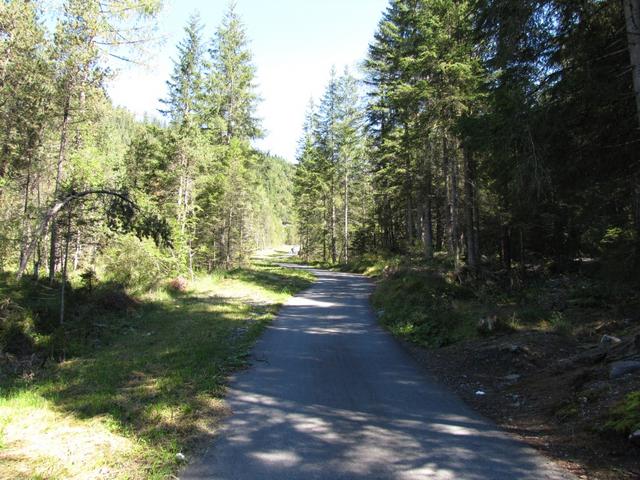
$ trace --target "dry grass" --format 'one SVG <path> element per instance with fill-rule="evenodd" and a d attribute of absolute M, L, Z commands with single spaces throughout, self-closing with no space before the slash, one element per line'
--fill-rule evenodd
<path fill-rule="evenodd" d="M 0 450 L 0 479 L 93 479 L 124 478 L 136 465 L 136 444 L 131 439 L 110 430 L 108 419 L 98 417 L 87 420 L 79 420 L 70 415 L 66 415 L 57 411 L 51 404 L 40 397 L 23 394 L 0 403 L 0 417 L 2 421 L 3 444 Z"/>

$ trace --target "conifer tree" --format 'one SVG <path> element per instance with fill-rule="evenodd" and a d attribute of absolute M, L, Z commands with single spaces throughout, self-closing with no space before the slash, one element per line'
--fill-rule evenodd
<path fill-rule="evenodd" d="M 168 95 L 166 99 L 161 100 L 168 108 L 161 112 L 166 115 L 174 125 L 190 128 L 199 122 L 198 115 L 201 115 L 203 88 L 203 74 L 204 50 L 201 37 L 202 25 L 198 14 L 192 14 L 184 28 L 185 38 L 177 45 L 177 57 L 170 80 L 167 81 Z"/>
<path fill-rule="evenodd" d="M 210 64 L 205 87 L 208 121 L 215 122 L 218 118 L 223 120 L 222 135 L 225 141 L 229 142 L 231 138 L 249 139 L 258 138 L 261 134 L 259 122 L 255 115 L 256 106 L 259 98 L 256 92 L 255 77 L 255 68 L 252 63 L 252 56 L 248 46 L 248 41 L 245 29 L 235 9 L 235 3 L 230 3 L 221 24 L 218 28 L 209 50 Z"/>

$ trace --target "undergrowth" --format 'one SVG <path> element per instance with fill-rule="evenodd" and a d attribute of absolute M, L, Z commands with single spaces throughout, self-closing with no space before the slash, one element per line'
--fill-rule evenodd
<path fill-rule="evenodd" d="M 252 344 L 286 299 L 295 292 L 310 285 L 313 277 L 305 270 L 286 269 L 263 262 L 246 268 L 199 277 L 182 291 L 161 287 L 133 299 L 119 290 L 114 291 L 70 292 L 92 300 L 85 307 L 82 323 L 90 326 L 84 331 L 64 328 L 67 343 L 79 345 L 60 362 L 51 361 L 43 368 L 17 376 L 7 375 L 0 379 L 0 478 L 31 479 L 43 474 L 47 478 L 88 478 L 93 475 L 132 479 L 160 479 L 173 475 L 181 463 L 176 453 L 190 451 L 203 436 L 210 435 L 218 419 L 225 414 L 222 400 L 226 378 L 230 372 L 245 365 Z M 17 303 L 26 299 L 20 293 L 30 285 L 5 283 L 3 292 L 11 290 Z M 16 312 L 24 320 L 24 311 L 44 311 L 35 302 Z M 55 312 L 55 300 L 49 297 L 47 305 Z M 35 348 L 52 348 L 50 340 Z M 63 445 L 68 454 L 57 454 Z"/>
<path fill-rule="evenodd" d="M 431 272 L 399 270 L 381 280 L 372 298 L 373 305 L 377 310 L 380 322 L 394 334 L 419 344 L 437 347 L 451 344 L 468 337 L 473 326 L 466 311 L 453 308 L 453 301 L 471 298 L 472 294 L 467 288 L 448 282 L 442 277 Z"/>
<path fill-rule="evenodd" d="M 583 274 L 559 275 L 531 272 L 526 279 L 513 282 L 505 272 L 493 271 L 486 265 L 481 276 L 474 278 L 460 274 L 446 257 L 438 255 L 429 262 L 419 257 L 367 255 L 353 260 L 339 268 L 366 274 L 377 278 L 377 287 L 372 299 L 381 323 L 395 335 L 424 346 L 435 347 L 448 345 L 470 338 L 529 330 L 554 332 L 566 336 L 579 335 L 597 337 L 597 332 L 593 330 L 594 320 L 601 317 L 604 311 L 611 317 L 633 316 L 640 302 L 638 293 L 625 284 L 615 284 Z"/>
<path fill-rule="evenodd" d="M 637 430 L 640 430 L 640 391 L 635 391 L 627 395 L 622 401 L 612 408 L 609 414 L 609 418 L 605 425 L 605 430 L 626 436 Z"/>

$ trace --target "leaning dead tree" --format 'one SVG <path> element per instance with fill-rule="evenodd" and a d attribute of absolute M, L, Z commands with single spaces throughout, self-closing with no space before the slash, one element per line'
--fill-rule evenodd
<path fill-rule="evenodd" d="M 119 198 L 136 208 L 135 203 L 128 198 L 125 194 L 115 191 L 100 189 L 96 189 L 78 192 L 74 192 L 55 202 L 44 214 L 37 228 L 34 233 L 33 237 L 27 246 L 22 257 L 17 274 L 18 280 L 22 277 L 27 267 L 28 262 L 39 241 L 42 239 L 48 227 L 62 209 L 75 200 L 92 195 L 105 195 Z"/>

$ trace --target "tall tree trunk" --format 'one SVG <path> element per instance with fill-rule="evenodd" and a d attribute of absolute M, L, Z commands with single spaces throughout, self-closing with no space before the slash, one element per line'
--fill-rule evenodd
<path fill-rule="evenodd" d="M 405 199 L 405 228 L 406 232 L 407 246 L 410 250 L 413 245 L 414 241 L 413 229 L 414 231 L 413 220 L 413 215 L 412 208 L 413 210 L 412 191 L 411 164 L 410 157 L 407 155 L 405 162 L 405 177 L 404 181 Z"/>
<path fill-rule="evenodd" d="M 413 208 L 411 195 L 409 192 L 407 195 L 405 209 L 405 228 L 407 243 L 407 247 L 410 249 L 413 245 L 414 241 L 413 228 L 413 215 L 412 210 Z"/>
<path fill-rule="evenodd" d="M 335 193 L 335 189 L 332 181 L 331 191 L 330 206 L 331 211 L 330 214 L 330 242 L 332 263 L 336 264 L 337 258 L 337 246 L 336 223 L 336 216 Z"/>
<path fill-rule="evenodd" d="M 244 216 L 241 211 L 241 214 L 239 218 L 239 232 L 238 239 L 239 249 L 238 247 L 239 252 L 239 256 L 242 260 L 244 257 Z"/>
<path fill-rule="evenodd" d="M 422 227 L 422 234 L 423 252 L 426 259 L 433 259 L 433 230 L 431 206 L 431 201 L 429 197 L 427 197 L 424 202 L 422 209 L 421 221 Z"/>
<path fill-rule="evenodd" d="M 67 209 L 67 227 L 66 231 L 65 240 L 64 257 L 62 263 L 62 280 L 60 294 L 60 325 L 64 325 L 65 315 L 65 292 L 67 280 L 67 272 L 68 258 L 69 248 L 71 233 L 71 209 L 69 206 Z"/>
<path fill-rule="evenodd" d="M 432 201 L 433 182 L 431 160 L 430 158 L 425 158 L 424 165 L 424 173 L 423 196 L 421 221 L 422 233 L 423 252 L 426 258 L 429 259 L 433 258 L 433 242 L 434 244 L 433 234 Z"/>
<path fill-rule="evenodd" d="M 81 231 L 79 228 L 76 233 L 76 238 L 74 255 L 73 264 L 73 271 L 77 271 L 79 264 L 81 254 L 82 250 L 81 237 Z"/>
<path fill-rule="evenodd" d="M 450 181 L 451 189 L 451 219 L 454 248 L 454 258 L 457 266 L 460 262 L 460 238 L 461 236 L 458 212 L 459 200 L 459 192 L 458 188 L 459 174 L 458 156 L 454 149 L 451 156 L 451 183 Z"/>
<path fill-rule="evenodd" d="M 62 179 L 63 166 L 66 158 L 67 142 L 69 122 L 70 112 L 70 95 L 67 95 L 63 109 L 63 116 L 60 134 L 60 140 L 57 164 L 56 177 L 54 191 L 54 200 L 57 200 Z M 49 269 L 49 282 L 53 283 L 56 268 L 57 258 L 56 247 L 57 249 L 57 225 L 55 221 L 51 223 L 50 240 Z"/>
<path fill-rule="evenodd" d="M 348 171 L 349 170 L 345 169 L 345 178 L 344 201 L 344 261 L 347 262 L 349 261 L 349 178 Z"/>
<path fill-rule="evenodd" d="M 67 272 L 69 248 L 71 233 L 71 207 L 67 206 L 67 220 L 65 240 L 65 245 L 63 253 L 62 266 L 62 279 L 60 293 L 60 302 L 59 323 L 61 327 L 65 325 L 65 297 L 67 278 Z M 63 334 L 62 355 L 64 361 L 66 358 L 66 333 L 63 328 L 62 336 Z"/>
<path fill-rule="evenodd" d="M 526 272 L 526 265 L 525 246 L 524 227 L 522 224 L 519 229 L 519 263 L 521 278 L 524 279 Z"/>
<path fill-rule="evenodd" d="M 3 143 L 2 151 L 0 154 L 0 178 L 2 178 L 6 175 L 8 167 L 9 153 L 9 144 L 8 140 Z M 2 193 L 2 189 L 0 187 L 0 194 Z"/>
<path fill-rule="evenodd" d="M 640 0 L 623 0 L 626 23 L 627 37 L 633 83 L 638 119 L 640 124 Z"/>
<path fill-rule="evenodd" d="M 505 268 L 509 271 L 511 270 L 511 227 L 507 224 L 503 224 L 501 228 L 502 229 L 501 236 L 501 251 L 502 261 Z"/>
<path fill-rule="evenodd" d="M 472 171 L 472 175 L 475 180 L 474 189 L 473 218 L 473 238 L 474 248 L 477 255 L 478 261 L 479 263 L 481 259 L 480 238 L 480 206 L 479 183 L 478 176 L 475 170 Z M 471 164 L 475 168 L 475 164 Z"/>
<path fill-rule="evenodd" d="M 458 195 L 457 161 L 454 156 L 449 150 L 449 145 L 445 136 L 443 136 L 443 165 L 447 195 L 447 232 L 449 253 L 454 259 L 457 267 L 459 260 L 459 237 L 457 211 Z"/>
<path fill-rule="evenodd" d="M 474 205 L 476 197 L 475 192 L 475 179 L 473 175 L 474 171 L 472 154 L 468 147 L 463 147 L 464 161 L 464 191 L 465 195 L 464 210 L 464 225 L 467 254 L 467 266 L 474 271 L 478 269 L 478 255 L 475 230 L 474 213 Z"/>
<path fill-rule="evenodd" d="M 31 170 L 33 154 L 31 147 L 28 153 L 27 174 L 24 191 L 23 206 L 23 218 L 22 223 L 23 227 L 22 239 L 20 253 L 20 264 L 22 263 L 29 243 L 31 232 L 31 224 L 28 216 L 29 198 L 31 186 L 31 178 L 32 174 Z"/>
<path fill-rule="evenodd" d="M 231 260 L 231 230 L 232 216 L 232 212 L 229 208 L 227 219 L 226 237 L 226 267 L 229 268 Z"/>
<path fill-rule="evenodd" d="M 327 262 L 327 244 L 328 226 L 329 222 L 328 218 L 329 214 L 329 204 L 328 200 L 325 195 L 325 197 L 323 201 L 324 205 L 324 214 L 322 234 L 323 262 Z"/>
<path fill-rule="evenodd" d="M 435 222 L 435 239 L 434 251 L 442 251 L 444 244 L 444 223 L 443 219 L 444 215 L 444 204 L 441 192 L 437 195 L 435 204 L 434 211 L 436 215 Z"/>
<path fill-rule="evenodd" d="M 42 263 L 42 245 L 39 237 L 36 246 L 36 255 L 34 260 L 33 271 L 33 276 L 36 281 L 39 279 L 40 267 Z M 39 176 L 39 172 L 36 176 L 36 205 L 37 211 L 40 211 L 41 205 L 40 174 Z M 26 261 L 24 257 L 21 257 L 21 266 L 23 261 L 26 266 Z M 26 246 L 24 254 L 26 254 L 28 250 L 28 246 Z"/>
<path fill-rule="evenodd" d="M 623 0 L 626 24 L 628 46 L 636 106 L 636 111 L 638 118 L 638 125 L 640 128 L 640 0 Z M 636 261 L 640 266 L 640 172 L 636 168 L 633 179 L 633 197 L 632 204 L 634 208 L 634 221 L 636 233 Z"/>

